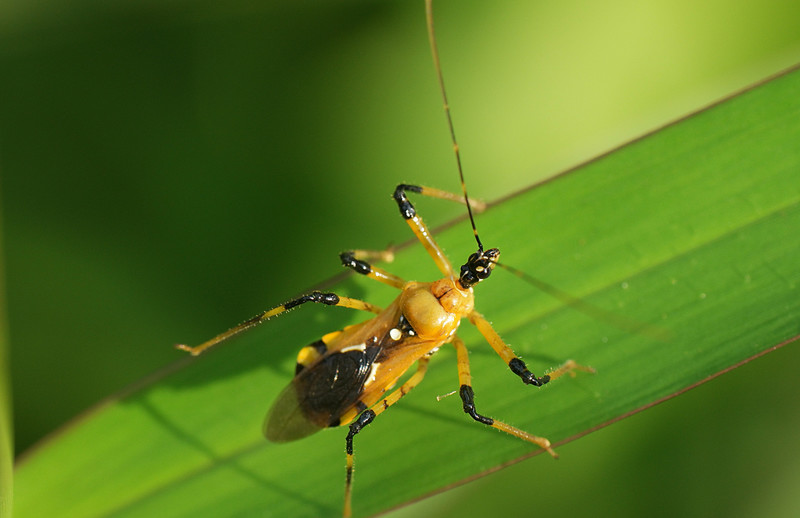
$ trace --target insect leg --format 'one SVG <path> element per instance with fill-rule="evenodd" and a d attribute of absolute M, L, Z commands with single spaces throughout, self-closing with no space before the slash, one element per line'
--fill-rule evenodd
<path fill-rule="evenodd" d="M 431 233 L 406 196 L 406 192 L 412 192 L 428 196 L 462 203 L 466 203 L 464 196 L 437 189 L 423 186 L 401 184 L 396 187 L 393 197 L 398 205 L 401 214 L 407 222 L 417 238 L 423 245 L 442 273 L 449 278 L 456 278 L 452 267 L 448 259 L 433 238 Z M 476 210 L 483 210 L 485 205 L 470 198 L 471 203 L 476 206 Z"/>
<path fill-rule="evenodd" d="M 431 187 L 402 184 L 397 186 L 404 189 L 401 189 L 427 196 L 456 202 L 467 205 L 462 193 L 455 193 Z M 486 209 L 486 204 L 482 201 L 470 197 L 470 203 L 476 211 L 481 212 Z"/>
<path fill-rule="evenodd" d="M 380 268 L 374 266 L 364 260 L 374 257 L 385 259 L 386 257 L 379 252 L 373 252 L 361 250 L 353 250 L 342 252 L 340 256 L 343 266 L 350 268 L 356 272 L 399 289 L 406 283 L 403 279 Z M 392 252 L 390 251 L 385 251 L 384 254 Z"/>
<path fill-rule="evenodd" d="M 429 361 L 429 356 L 422 356 L 417 363 L 417 371 L 395 391 L 369 409 L 362 412 L 354 422 L 350 424 L 348 434 L 346 438 L 346 477 L 345 498 L 343 516 L 347 518 L 352 515 L 351 497 L 354 460 L 353 449 L 353 438 L 378 415 L 390 407 L 424 379 Z"/>
<path fill-rule="evenodd" d="M 479 331 L 497 353 L 506 363 L 514 374 L 518 375 L 525 384 L 530 384 L 536 386 L 540 386 L 569 372 L 574 376 L 573 370 L 579 370 L 590 373 L 596 372 L 593 368 L 578 364 L 572 360 L 569 360 L 563 365 L 554 371 L 539 377 L 537 377 L 529 371 L 526 365 L 500 337 L 487 320 L 480 314 L 474 311 L 467 316 L 471 323 L 477 327 Z"/>
<path fill-rule="evenodd" d="M 458 371 L 460 386 L 459 393 L 463 403 L 463 408 L 465 412 L 478 422 L 492 427 L 529 442 L 537 445 L 548 452 L 552 457 L 557 458 L 557 455 L 551 447 L 551 442 L 547 439 L 542 437 L 536 436 L 512 426 L 481 414 L 477 413 L 474 402 L 474 393 L 471 384 L 471 379 L 470 368 L 467 349 L 463 342 L 460 338 L 454 337 L 453 344 L 457 352 Z"/>
<path fill-rule="evenodd" d="M 474 311 L 468 315 L 469 321 L 478 328 L 480 332 L 496 352 L 510 368 L 512 372 L 520 377 L 524 383 L 539 386 L 546 384 L 550 381 L 551 376 L 545 374 L 541 377 L 537 377 L 528 370 L 526 365 L 500 337 L 487 320 L 479 313 Z"/>
<path fill-rule="evenodd" d="M 570 359 L 566 361 L 563 365 L 547 374 L 550 378 L 552 380 L 556 379 L 564 374 L 569 374 L 572 378 L 576 375 L 575 371 L 578 370 L 593 374 L 597 371 L 591 367 L 581 365 Z"/>
<path fill-rule="evenodd" d="M 302 304 L 309 302 L 321 303 L 327 305 L 339 306 L 371 312 L 376 314 L 381 312 L 381 308 L 372 304 L 356 299 L 345 297 L 341 297 L 333 293 L 324 293 L 317 291 L 304 295 L 275 308 L 265 311 L 195 347 L 191 347 L 180 343 L 175 347 L 188 352 L 195 357 L 207 349 L 228 339 L 271 318 Z"/>

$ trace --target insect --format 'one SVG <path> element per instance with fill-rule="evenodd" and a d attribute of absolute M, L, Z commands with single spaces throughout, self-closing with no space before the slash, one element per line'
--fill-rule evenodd
<path fill-rule="evenodd" d="M 195 355 L 292 308 L 309 302 L 343 307 L 374 313 L 374 318 L 328 334 L 302 349 L 298 355 L 294 378 L 278 397 L 264 422 L 263 432 L 268 440 L 275 442 L 294 441 L 329 427 L 349 426 L 346 438 L 346 478 L 343 517 L 351 517 L 354 455 L 354 438 L 379 415 L 396 403 L 424 378 L 431 357 L 443 344 L 452 344 L 456 350 L 460 397 L 465 412 L 474 420 L 534 444 L 556 457 L 550 441 L 479 413 L 476 409 L 467 348 L 456 332 L 464 317 L 474 325 L 515 375 L 528 385 L 541 386 L 573 370 L 593 371 L 570 360 L 547 375 L 536 376 L 500 337 L 485 317 L 474 309 L 474 286 L 487 279 L 498 264 L 499 249 L 484 247 L 479 237 L 473 214 L 473 202 L 468 196 L 439 61 L 432 15 L 432 0 L 426 0 L 427 25 L 432 53 L 458 169 L 462 195 L 425 186 L 401 184 L 396 187 L 393 197 L 402 216 L 442 273 L 443 278 L 432 282 L 407 281 L 371 264 L 381 253 L 359 250 L 340 253 L 341 264 L 357 273 L 400 290 L 400 295 L 386 308 L 380 308 L 367 302 L 331 293 L 313 292 L 261 313 L 233 328 L 195 347 L 180 345 L 176 347 Z M 465 203 L 477 248 L 458 270 L 454 269 L 409 199 L 409 193 Z M 397 388 L 391 389 L 415 363 L 416 371 Z"/>

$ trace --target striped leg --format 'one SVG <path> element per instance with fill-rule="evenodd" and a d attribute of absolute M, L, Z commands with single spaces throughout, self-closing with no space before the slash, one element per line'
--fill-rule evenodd
<path fill-rule="evenodd" d="M 434 239 L 424 222 L 406 196 L 406 191 L 466 204 L 464 196 L 433 188 L 421 186 L 401 184 L 396 187 L 393 197 L 397 204 L 403 217 L 407 222 L 417 238 L 423 245 L 442 273 L 449 278 L 457 278 L 449 261 Z M 470 199 L 471 204 L 479 211 L 485 209 L 485 204 Z"/>
<path fill-rule="evenodd" d="M 350 268 L 356 272 L 378 281 L 396 288 L 401 289 L 406 281 L 399 277 L 384 270 L 374 266 L 367 262 L 366 259 L 376 259 L 390 262 L 393 258 L 393 251 L 391 249 L 381 252 L 377 252 L 362 250 L 352 250 L 341 253 L 340 256 L 343 266 Z"/>
<path fill-rule="evenodd" d="M 352 516 L 352 484 L 354 460 L 353 449 L 353 438 L 357 434 L 380 414 L 394 404 L 424 379 L 429 361 L 429 356 L 424 356 L 417 361 L 417 371 L 401 386 L 371 408 L 362 412 L 354 422 L 350 424 L 348 434 L 346 438 L 346 482 L 343 514 L 345 518 Z"/>
<path fill-rule="evenodd" d="M 323 293 L 317 291 L 304 295 L 275 308 L 265 311 L 197 346 L 192 347 L 179 343 L 176 348 L 189 352 L 192 356 L 197 356 L 209 348 L 227 340 L 271 318 L 298 306 L 308 302 L 321 303 L 326 305 L 339 306 L 371 312 L 376 314 L 381 312 L 381 308 L 366 302 L 356 299 L 345 297 L 341 297 L 333 293 Z"/>
<path fill-rule="evenodd" d="M 507 424 L 477 413 L 474 402 L 474 393 L 471 384 L 471 376 L 467 349 L 461 339 L 457 337 L 452 341 L 457 351 L 458 372 L 460 385 L 460 396 L 462 400 L 464 411 L 476 421 L 492 427 L 529 442 L 537 445 L 548 452 L 552 457 L 557 458 L 557 455 L 551 447 L 551 443 L 548 439 L 531 434 Z"/>
<path fill-rule="evenodd" d="M 593 368 L 580 365 L 571 360 L 567 362 L 561 367 L 550 373 L 537 377 L 529 371 L 526 365 L 500 337 L 487 320 L 480 314 L 474 311 L 467 316 L 471 323 L 477 327 L 479 331 L 489 343 L 496 352 L 510 368 L 514 374 L 518 375 L 525 384 L 530 384 L 536 386 L 541 386 L 558 377 L 568 372 L 575 370 L 579 370 L 591 373 L 595 372 Z"/>

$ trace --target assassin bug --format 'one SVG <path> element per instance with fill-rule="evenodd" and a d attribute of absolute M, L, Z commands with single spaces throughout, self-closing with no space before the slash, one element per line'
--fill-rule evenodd
<path fill-rule="evenodd" d="M 346 438 L 346 480 L 343 516 L 352 516 L 353 438 L 378 416 L 403 397 L 423 379 L 431 356 L 444 344 L 451 343 L 456 349 L 460 396 L 466 413 L 476 421 L 535 444 L 555 457 L 550 441 L 479 413 L 475 407 L 467 348 L 456 332 L 462 319 L 466 318 L 475 326 L 515 375 L 528 385 L 541 386 L 575 369 L 593 371 L 570 360 L 549 374 L 537 377 L 500 337 L 487 320 L 474 309 L 473 287 L 489 277 L 499 260 L 498 248 L 485 249 L 479 237 L 473 215 L 474 201 L 468 198 L 457 144 L 441 71 L 433 24 L 432 0 L 426 0 L 426 14 L 430 44 L 456 160 L 462 191 L 460 195 L 425 186 L 399 184 L 392 195 L 402 216 L 445 277 L 433 282 L 407 281 L 369 263 L 381 253 L 359 250 L 340 253 L 342 265 L 360 274 L 401 290 L 397 299 L 384 309 L 360 300 L 316 291 L 259 314 L 237 326 L 195 347 L 180 345 L 176 347 L 197 356 L 209 348 L 269 319 L 308 302 L 345 307 L 375 313 L 372 319 L 328 334 L 299 351 L 294 379 L 278 397 L 264 422 L 263 432 L 269 441 L 285 442 L 303 438 L 327 427 L 350 426 Z M 408 198 L 408 192 L 466 204 L 477 249 L 456 272 Z M 417 371 L 395 389 L 390 390 L 415 362 Z"/>

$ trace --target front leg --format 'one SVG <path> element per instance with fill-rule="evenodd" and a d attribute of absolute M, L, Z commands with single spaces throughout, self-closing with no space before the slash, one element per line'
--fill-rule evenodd
<path fill-rule="evenodd" d="M 557 455 L 551 447 L 551 443 L 548 439 L 531 434 L 508 424 L 483 415 L 478 413 L 475 406 L 474 397 L 474 392 L 471 383 L 471 379 L 470 368 L 467 349 L 463 342 L 460 338 L 455 337 L 453 344 L 456 349 L 458 365 L 458 371 L 460 386 L 459 394 L 462 400 L 464 411 L 477 422 L 487 425 L 536 445 L 548 452 L 552 457 L 557 458 Z"/>
<path fill-rule="evenodd" d="M 496 352 L 506 363 L 514 374 L 520 377 L 524 383 L 536 386 L 541 386 L 565 374 L 574 370 L 579 370 L 591 373 L 596 372 L 593 368 L 581 365 L 571 360 L 552 372 L 539 377 L 530 372 L 526 365 L 502 339 L 487 320 L 480 314 L 474 311 L 468 315 L 469 321 L 476 326 L 479 331 Z"/>

